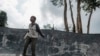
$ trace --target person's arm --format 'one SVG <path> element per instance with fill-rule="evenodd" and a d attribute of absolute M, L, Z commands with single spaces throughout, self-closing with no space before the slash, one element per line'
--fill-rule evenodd
<path fill-rule="evenodd" d="M 28 32 L 29 32 L 33 31 L 31 29 L 31 24 L 29 24 Z"/>
<path fill-rule="evenodd" d="M 42 33 L 38 24 L 36 24 L 36 30 L 43 38 L 44 36 Z"/>

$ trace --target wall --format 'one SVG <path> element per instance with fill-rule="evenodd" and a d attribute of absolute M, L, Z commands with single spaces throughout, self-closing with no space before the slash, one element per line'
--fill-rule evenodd
<path fill-rule="evenodd" d="M 85 55 L 90 56 L 100 56 L 100 46 L 99 48 L 100 44 L 100 34 L 79 34 L 68 32 L 53 30 L 43 30 L 41 31 L 45 34 L 45 38 L 39 37 L 37 42 L 36 49 L 36 54 L 39 56 L 80 56 L 82 55 L 87 56 Z M 23 50 L 24 45 L 24 41 L 25 41 L 23 37 L 28 30 L 26 29 L 21 29 L 5 28 L 0 28 L 0 53 L 8 53 L 8 54 L 10 53 L 21 54 Z M 29 46 L 27 54 L 30 54 L 31 52 L 30 46 Z"/>

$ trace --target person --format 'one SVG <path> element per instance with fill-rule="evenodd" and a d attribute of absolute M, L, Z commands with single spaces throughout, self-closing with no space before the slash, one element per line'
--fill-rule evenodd
<path fill-rule="evenodd" d="M 31 22 L 29 25 L 29 30 L 27 34 L 26 35 L 28 36 L 25 36 L 25 43 L 23 53 L 23 54 L 21 55 L 26 56 L 26 52 L 29 44 L 31 43 L 31 46 L 32 56 L 35 56 L 35 47 L 38 36 L 41 35 L 43 38 L 44 36 L 41 31 L 39 26 L 36 22 L 35 24 L 36 18 L 35 16 L 31 16 L 30 20 Z"/>

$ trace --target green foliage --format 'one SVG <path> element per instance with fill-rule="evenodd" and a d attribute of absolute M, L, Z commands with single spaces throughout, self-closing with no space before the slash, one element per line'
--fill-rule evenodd
<path fill-rule="evenodd" d="M 46 24 L 48 25 L 44 25 L 44 29 L 52 29 L 51 24 Z"/>
<path fill-rule="evenodd" d="M 63 0 L 51 0 L 52 4 L 55 6 L 59 6 L 59 7 L 63 6 Z"/>
<path fill-rule="evenodd" d="M 0 11 L 0 27 L 5 27 L 7 23 L 7 16 L 6 12 L 2 11 Z"/>
<path fill-rule="evenodd" d="M 83 10 L 84 10 L 88 12 L 90 12 L 92 10 L 97 10 L 95 9 L 100 7 L 100 0 L 83 0 L 81 2 L 84 4 L 82 6 Z"/>

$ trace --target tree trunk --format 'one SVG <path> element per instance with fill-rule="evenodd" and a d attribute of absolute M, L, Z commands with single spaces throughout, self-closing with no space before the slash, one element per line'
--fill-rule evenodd
<path fill-rule="evenodd" d="M 81 6 L 81 1 L 79 0 L 77 0 L 77 32 L 79 33 L 83 33 L 82 30 L 82 26 L 81 17 L 81 13 L 80 10 L 81 12 L 80 4 Z"/>
<path fill-rule="evenodd" d="M 73 30 L 71 30 L 75 33 L 76 32 L 74 19 L 73 14 L 71 3 L 71 0 L 69 0 L 70 10 L 72 20 L 73 26 Z"/>
<path fill-rule="evenodd" d="M 92 9 L 89 15 L 87 27 L 87 34 L 89 34 L 90 30 L 90 25 L 91 17 L 93 13 L 93 11 Z"/>
<path fill-rule="evenodd" d="M 67 17 L 67 2 L 68 1 L 64 0 L 64 20 L 65 30 L 69 32 L 68 24 Z"/>

